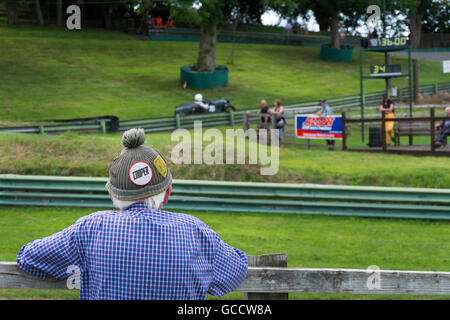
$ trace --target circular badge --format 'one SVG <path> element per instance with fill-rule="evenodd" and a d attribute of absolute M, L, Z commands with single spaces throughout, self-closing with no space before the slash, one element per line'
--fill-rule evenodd
<path fill-rule="evenodd" d="M 133 184 L 137 185 L 138 186 L 144 186 L 148 184 L 149 184 L 153 177 L 153 173 L 152 169 L 148 163 L 143 161 L 139 161 L 130 166 L 129 171 L 129 178 Z"/>

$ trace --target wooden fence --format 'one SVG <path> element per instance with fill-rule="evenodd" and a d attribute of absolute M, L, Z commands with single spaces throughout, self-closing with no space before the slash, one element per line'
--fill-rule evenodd
<path fill-rule="evenodd" d="M 320 268 L 287 268 L 287 257 L 285 253 L 256 256 L 249 256 L 249 266 L 246 278 L 235 291 L 244 293 L 244 299 L 253 300 L 265 299 L 269 300 L 288 299 L 288 293 L 324 293 L 347 294 L 407 294 L 430 295 L 450 295 L 450 272 L 420 271 L 384 270 L 370 269 L 342 269 Z M 43 279 L 32 276 L 18 269 L 16 262 L 0 262 L 0 289 L 68 289 L 65 280 L 57 280 L 53 278 Z"/>
<path fill-rule="evenodd" d="M 443 120 L 447 121 L 450 120 L 450 117 L 446 116 L 441 116 L 437 117 L 435 114 L 435 109 L 430 107 L 429 113 L 429 117 L 422 117 L 424 116 L 416 117 L 392 118 L 386 118 L 384 111 L 381 118 L 351 119 L 347 119 L 345 113 L 342 113 L 343 125 L 343 137 L 342 150 L 348 150 L 346 142 L 347 133 L 346 130 L 348 124 L 378 123 L 381 124 L 381 149 L 383 152 L 387 152 L 386 136 L 386 132 L 385 130 L 387 122 L 394 122 L 408 124 L 424 124 L 424 122 L 427 122 L 428 131 L 430 138 L 430 143 L 429 150 L 424 150 L 427 152 L 435 152 L 436 150 L 435 137 L 436 123 Z M 411 128 L 409 136 L 409 145 L 412 146 L 413 142 L 414 130 Z M 411 149 L 411 152 L 420 151 L 422 152 L 422 150 L 415 150 Z"/>

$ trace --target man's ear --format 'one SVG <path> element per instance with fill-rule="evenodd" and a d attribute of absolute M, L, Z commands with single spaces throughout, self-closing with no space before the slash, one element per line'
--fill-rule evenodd
<path fill-rule="evenodd" d="M 172 186 L 170 185 L 168 189 L 166 191 L 164 199 L 162 203 L 162 204 L 166 204 L 167 203 L 170 196 L 172 190 Z"/>

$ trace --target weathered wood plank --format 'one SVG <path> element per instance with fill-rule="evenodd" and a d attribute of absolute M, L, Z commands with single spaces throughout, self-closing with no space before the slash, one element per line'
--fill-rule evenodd
<path fill-rule="evenodd" d="M 270 267 L 287 268 L 287 253 L 277 253 L 279 254 L 274 254 L 258 255 L 248 256 L 248 263 L 249 267 Z M 276 293 L 256 292 L 250 293 L 244 292 L 243 300 L 288 300 L 288 293 Z"/>
<path fill-rule="evenodd" d="M 450 272 L 418 271 L 378 270 L 352 269 L 329 269 L 249 267 L 247 277 L 235 291 L 242 292 L 291 293 L 337 293 L 360 294 L 391 294 L 450 295 Z M 44 280 L 27 274 L 19 270 L 14 262 L 0 262 L 0 288 L 6 289 L 10 288 L 17 289 L 67 289 L 65 280 L 48 279 Z"/>
<path fill-rule="evenodd" d="M 66 282 L 65 280 L 59 280 L 52 278 L 44 279 L 30 275 L 23 271 L 18 268 L 16 262 L 0 262 L 0 288 L 5 289 L 67 289 Z"/>
<path fill-rule="evenodd" d="M 323 293 L 374 294 L 417 294 L 426 295 L 431 294 L 450 295 L 450 272 L 403 271 L 351 269 L 326 269 L 272 268 L 249 268 L 246 280 L 235 291 L 258 292 Z M 375 286 L 371 281 L 377 278 L 380 282 L 375 282 Z"/>

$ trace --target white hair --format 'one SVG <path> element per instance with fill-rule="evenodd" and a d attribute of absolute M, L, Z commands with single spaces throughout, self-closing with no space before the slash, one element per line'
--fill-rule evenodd
<path fill-rule="evenodd" d="M 125 201 L 116 199 L 112 194 L 111 197 L 114 207 L 117 208 L 122 211 L 128 208 L 135 203 L 141 203 L 145 204 L 151 209 L 155 209 L 159 210 L 161 207 L 165 197 L 166 191 L 164 191 L 164 192 L 148 198 L 131 201 Z"/>

